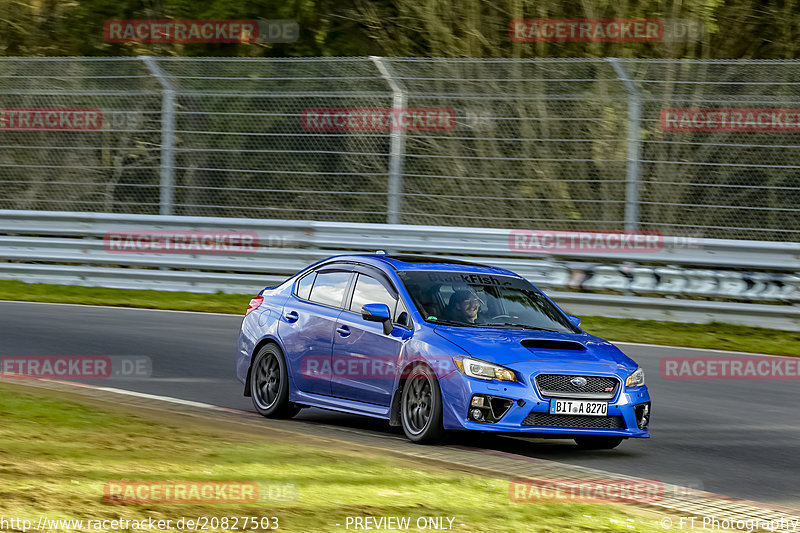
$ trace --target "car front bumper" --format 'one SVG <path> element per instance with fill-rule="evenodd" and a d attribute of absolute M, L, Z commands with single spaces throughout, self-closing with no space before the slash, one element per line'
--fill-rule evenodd
<path fill-rule="evenodd" d="M 649 413 L 650 396 L 646 386 L 631 388 L 624 387 L 625 372 L 573 369 L 565 371 L 562 367 L 558 372 L 562 374 L 586 376 L 591 375 L 615 377 L 622 381 L 611 400 L 591 400 L 596 401 L 608 401 L 608 415 L 604 417 L 573 415 L 549 415 L 550 398 L 541 395 L 534 383 L 534 376 L 538 373 L 553 373 L 555 369 L 517 372 L 525 376 L 524 383 L 516 383 L 479 380 L 454 372 L 440 379 L 443 402 L 443 423 L 445 429 L 552 436 L 614 436 L 628 438 L 645 438 L 650 437 L 648 427 L 640 430 L 636 406 L 647 404 Z M 477 422 L 467 418 L 473 395 L 483 395 L 512 400 L 510 407 L 496 422 Z"/>

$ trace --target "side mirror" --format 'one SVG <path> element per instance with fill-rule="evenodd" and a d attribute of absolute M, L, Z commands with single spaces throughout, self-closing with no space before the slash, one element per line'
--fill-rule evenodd
<path fill-rule="evenodd" d="M 581 320 L 579 317 L 567 314 L 567 316 L 570 322 L 577 327 L 579 327 Z"/>
<path fill-rule="evenodd" d="M 379 304 L 367 304 L 362 307 L 361 312 L 362 320 L 373 322 L 381 322 L 383 325 L 383 332 L 388 335 L 394 329 L 392 322 L 390 308 L 385 304 Z"/>

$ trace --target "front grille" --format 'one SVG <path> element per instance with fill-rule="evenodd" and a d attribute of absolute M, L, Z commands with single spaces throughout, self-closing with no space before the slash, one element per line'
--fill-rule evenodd
<path fill-rule="evenodd" d="M 616 378 L 600 376 L 581 376 L 573 375 L 541 374 L 535 377 L 536 386 L 543 397 L 564 397 L 581 398 L 610 399 L 614 397 L 620 382 Z M 571 380 L 577 377 L 581 377 L 586 379 L 586 385 L 582 386 L 572 385 Z"/>
<path fill-rule="evenodd" d="M 531 412 L 524 420 L 521 425 L 526 426 L 556 427 L 571 428 L 606 429 L 625 429 L 624 419 L 620 416 L 607 416 L 603 417 L 599 416 L 575 415 L 558 415 L 543 413 Z"/>

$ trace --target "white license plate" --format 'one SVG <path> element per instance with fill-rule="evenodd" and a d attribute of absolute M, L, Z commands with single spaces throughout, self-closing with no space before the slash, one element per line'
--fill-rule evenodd
<path fill-rule="evenodd" d="M 608 402 L 564 399 L 551 399 L 549 414 L 556 414 L 586 415 L 590 416 L 608 416 Z"/>

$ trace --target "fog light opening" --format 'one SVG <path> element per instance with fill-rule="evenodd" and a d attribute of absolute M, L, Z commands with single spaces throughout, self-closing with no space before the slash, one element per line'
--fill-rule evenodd
<path fill-rule="evenodd" d="M 492 417 L 497 420 L 501 419 L 507 412 L 511 406 L 513 401 L 505 398 L 501 398 L 491 397 L 489 401 Z"/>
<path fill-rule="evenodd" d="M 471 398 L 470 405 L 468 412 L 468 419 L 475 422 L 494 423 L 500 420 L 508 411 L 514 402 L 510 399 L 486 395 L 476 394 Z"/>
<path fill-rule="evenodd" d="M 637 405 L 634 408 L 635 415 L 639 429 L 644 430 L 648 427 L 650 419 L 650 402 Z"/>

